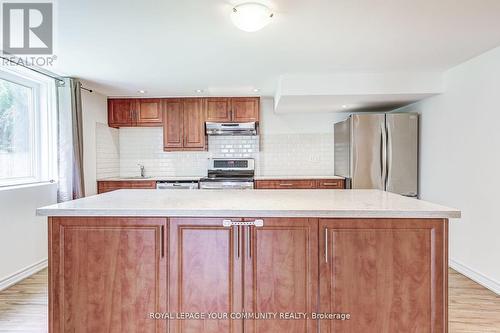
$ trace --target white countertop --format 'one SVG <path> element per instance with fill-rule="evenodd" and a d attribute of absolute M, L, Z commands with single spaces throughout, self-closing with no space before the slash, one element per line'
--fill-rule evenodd
<path fill-rule="evenodd" d="M 257 180 L 275 180 L 273 179 L 280 180 L 290 179 L 288 180 L 298 179 L 339 179 L 341 180 L 345 178 L 343 177 L 329 175 L 331 176 L 303 176 L 297 175 L 299 176 L 293 176 L 289 175 L 283 176 L 278 175 L 276 176 L 255 176 L 254 179 Z"/>
<path fill-rule="evenodd" d="M 97 180 L 99 181 L 188 181 L 193 180 L 197 181 L 202 178 L 207 177 L 206 176 L 165 176 L 167 177 L 156 176 L 144 178 L 126 177 L 117 177 L 103 178 Z M 287 175 L 284 176 L 282 175 L 267 176 L 263 175 L 257 175 L 253 177 L 256 180 L 268 180 L 299 179 L 344 179 L 344 177 L 336 176 L 321 176 L 313 175 L 315 176 Z"/>
<path fill-rule="evenodd" d="M 153 216 L 176 217 L 340 217 L 363 218 L 459 218 L 461 214 L 458 210 L 415 199 L 377 190 L 151 190 L 128 190 L 110 192 L 37 209 L 37 214 L 43 216 Z"/>

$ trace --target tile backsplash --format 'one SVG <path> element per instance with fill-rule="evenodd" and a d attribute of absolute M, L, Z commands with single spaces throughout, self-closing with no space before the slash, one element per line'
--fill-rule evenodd
<path fill-rule="evenodd" d="M 257 158 L 259 151 L 259 136 L 210 136 L 208 145 L 210 153 L 212 157 L 245 158 Z"/>
<path fill-rule="evenodd" d="M 334 142 L 333 133 L 317 133 L 312 134 L 279 134 L 263 135 L 261 139 L 261 150 L 259 154 L 259 175 L 274 176 L 302 175 L 307 176 L 318 176 L 322 175 L 327 176 L 334 174 Z"/>
<path fill-rule="evenodd" d="M 205 176 L 207 172 L 207 159 L 220 157 L 235 158 L 254 158 L 256 162 L 256 174 L 273 176 L 302 175 L 333 175 L 333 160 L 334 156 L 333 133 L 307 134 L 264 134 L 260 136 L 211 136 L 208 143 L 209 151 L 205 152 L 163 152 L 162 128 L 120 128 L 119 133 L 119 139 L 113 138 L 114 142 L 118 141 L 119 149 L 119 173 L 121 177 L 135 176 L 139 175 L 138 163 L 144 165 L 148 176 L 166 177 L 171 176 Z M 117 166 L 115 160 L 111 163 L 110 155 L 100 154 L 98 148 L 98 179 L 111 172 L 104 172 L 107 168 L 115 170 Z M 102 147 L 103 152 L 112 151 L 108 144 L 99 141 L 109 139 L 109 134 L 97 135 L 98 147 Z"/>
<path fill-rule="evenodd" d="M 163 152 L 163 132 L 162 128 L 120 128 L 120 177 L 136 176 L 140 174 L 138 163 L 144 164 L 147 176 L 204 176 L 206 172 L 208 152 Z"/>

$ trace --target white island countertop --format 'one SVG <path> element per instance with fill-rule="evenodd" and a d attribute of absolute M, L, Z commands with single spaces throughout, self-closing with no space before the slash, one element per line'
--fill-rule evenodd
<path fill-rule="evenodd" d="M 43 216 L 151 216 L 174 217 L 326 217 L 372 218 L 458 218 L 462 215 L 459 210 L 378 190 L 152 190 L 144 189 L 128 190 L 114 191 L 37 209 L 37 214 Z"/>

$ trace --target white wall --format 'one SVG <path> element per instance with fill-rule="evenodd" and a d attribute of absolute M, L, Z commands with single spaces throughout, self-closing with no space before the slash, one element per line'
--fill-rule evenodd
<path fill-rule="evenodd" d="M 13 188 L 0 188 L 0 290 L 6 287 L 10 284 L 8 278 L 15 274 L 28 268 L 38 269 L 46 266 L 47 252 L 47 217 L 36 217 L 35 212 L 36 208 L 55 203 L 57 199 L 56 184 L 29 185 Z"/>
<path fill-rule="evenodd" d="M 261 100 L 261 149 L 259 155 L 259 161 L 258 174 L 269 176 L 291 175 L 304 176 L 327 176 L 334 175 L 334 140 L 333 131 L 335 122 L 345 119 L 347 114 L 327 112 L 319 113 L 309 112 L 306 107 L 301 113 L 279 114 L 274 112 L 272 99 L 266 98 Z"/>
<path fill-rule="evenodd" d="M 451 266 L 500 294 L 500 216 L 498 210 L 500 197 L 500 48 L 496 48 L 448 71 L 445 75 L 446 90 L 444 94 L 410 106 L 404 109 L 421 112 L 421 193 L 423 199 L 459 208 L 463 213 L 463 219 L 450 221 L 450 260 Z"/>
<path fill-rule="evenodd" d="M 97 179 L 113 177 L 118 177 L 120 174 L 120 145 L 119 136 L 120 130 L 115 128 L 108 127 L 108 124 L 96 123 L 96 176 Z"/>
<path fill-rule="evenodd" d="M 107 124 L 107 97 L 95 91 L 91 93 L 82 89 L 83 129 L 84 170 L 85 190 L 86 197 L 97 193 L 97 187 L 96 183 L 97 175 L 97 158 L 96 131 L 97 123 Z"/>

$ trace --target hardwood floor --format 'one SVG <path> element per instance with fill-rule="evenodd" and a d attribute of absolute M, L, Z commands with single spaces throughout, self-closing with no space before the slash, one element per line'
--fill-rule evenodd
<path fill-rule="evenodd" d="M 460 274 L 450 269 L 449 282 L 449 333 L 476 333 L 491 332 L 500 333 L 500 297 Z M 47 333 L 47 270 L 44 270 L 0 293 L 0 332 Z"/>
<path fill-rule="evenodd" d="M 45 269 L 38 273 L 7 289 L 0 292 L 0 332 L 44 333 L 48 331 L 47 327 L 48 309 L 48 288 L 47 284 L 48 278 L 48 271 Z"/>
<path fill-rule="evenodd" d="M 450 269 L 449 272 L 449 332 L 456 333 L 500 332 L 500 297 L 487 289 L 458 273 Z"/>

